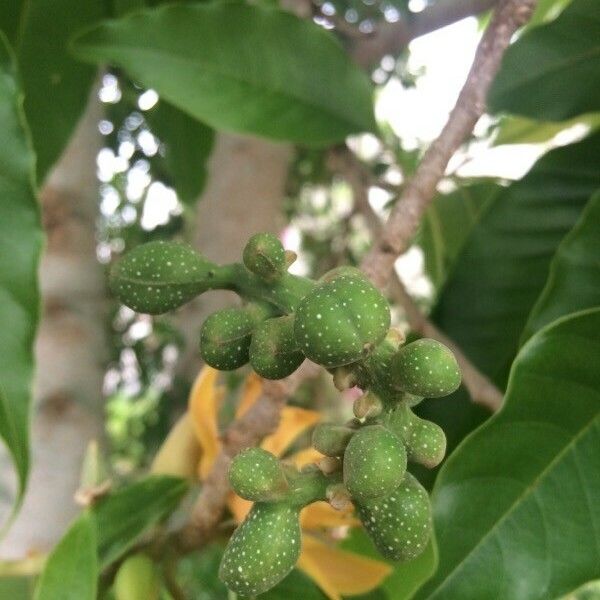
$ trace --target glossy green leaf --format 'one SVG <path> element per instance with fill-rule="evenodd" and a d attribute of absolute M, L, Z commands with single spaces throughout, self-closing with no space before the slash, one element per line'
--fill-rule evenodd
<path fill-rule="evenodd" d="M 98 572 L 98 561 L 96 547 L 96 529 L 93 517 L 88 513 L 83 513 L 74 523 L 50 555 L 36 589 L 35 600 L 96 600 L 96 595 Z"/>
<path fill-rule="evenodd" d="M 486 204 L 493 201 L 494 197 L 501 191 L 501 187 L 491 183 L 479 183 L 471 185 L 466 185 L 449 194 L 439 195 L 425 214 L 417 241 L 423 250 L 425 259 L 425 270 L 436 288 L 443 283 L 451 266 L 456 259 L 472 228 L 477 222 Z"/>
<path fill-rule="evenodd" d="M 71 135 L 86 104 L 96 69 L 75 60 L 67 51 L 67 42 L 74 32 L 104 17 L 106 2 L 102 0 L 30 0 L 22 3 L 18 18 L 18 28 L 15 34 L 14 46 L 25 95 L 25 109 L 37 157 L 37 171 L 40 181 L 60 155 Z"/>
<path fill-rule="evenodd" d="M 472 598 L 500 600 L 556 598 L 598 575 L 600 560 L 598 529 L 600 522 L 600 472 L 598 465 L 600 442 L 600 371 L 592 357 L 600 357 L 600 309 L 592 309 L 560 319 L 531 338 L 520 351 L 512 369 L 505 403 L 502 410 L 466 440 L 449 459 L 438 477 L 433 496 L 439 567 L 432 580 L 426 584 L 418 597 L 432 599 Z"/>
<path fill-rule="evenodd" d="M 99 63 L 110 62 L 124 68 L 133 79 L 155 89 L 167 100 L 192 116 L 218 129 L 249 133 L 275 139 L 311 144 L 337 141 L 352 133 L 375 129 L 372 104 L 372 87 L 366 75 L 355 66 L 331 33 L 308 21 L 279 10 L 236 3 L 213 3 L 189 5 L 171 5 L 138 12 L 101 25 L 76 38 L 73 48 L 82 59 Z"/>
<path fill-rule="evenodd" d="M 176 508 L 188 489 L 186 481 L 179 478 L 166 476 L 151 476 L 127 486 L 111 494 L 101 501 L 93 510 L 98 530 L 98 552 L 101 570 L 120 556 L 145 532 L 165 518 Z"/>
<path fill-rule="evenodd" d="M 0 435 L 6 444 L 14 462 L 19 481 L 18 504 L 25 488 L 29 466 L 29 411 L 34 364 L 33 345 L 39 318 L 39 293 L 37 273 L 43 237 L 34 181 L 35 158 L 29 142 L 28 132 L 22 109 L 22 94 L 17 83 L 16 66 L 4 37 L 0 31 L 0 129 L 2 136 L 0 151 L 0 341 L 1 352 L 0 369 Z"/>
<path fill-rule="evenodd" d="M 505 111 L 548 121 L 561 121 L 583 113 L 600 110 L 600 70 L 597 65 L 600 60 L 600 13 L 597 0 L 575 0 L 552 22 L 529 30 L 509 48 L 504 57 L 502 66 L 491 88 L 488 100 L 491 111 Z"/>
<path fill-rule="evenodd" d="M 532 310 L 523 335 L 523 341 L 547 324 L 562 316 L 582 309 L 600 306 L 600 191 L 592 197 L 577 223 L 561 243 L 551 264 L 549 276 L 546 285 Z"/>
<path fill-rule="evenodd" d="M 591 114 L 578 116 L 566 121 L 556 122 L 545 122 L 529 118 L 513 116 L 508 116 L 503 119 L 498 129 L 492 145 L 497 146 L 505 144 L 531 144 L 547 142 L 551 140 L 559 133 L 577 125 L 585 127 L 592 131 L 600 128 L 600 113 L 589 113 Z"/>
<path fill-rule="evenodd" d="M 486 209 L 464 245 L 432 314 L 435 321 L 487 375 L 503 385 L 530 311 L 545 285 L 551 260 L 561 240 L 574 225 L 592 193 L 600 186 L 600 135 L 596 134 L 576 144 L 556 149 L 543 157 L 523 179 L 513 184 L 498 196 Z"/>
<path fill-rule="evenodd" d="M 161 140 L 164 165 L 164 169 L 159 169 L 159 175 L 165 178 L 167 183 L 174 187 L 180 199 L 186 204 L 190 204 L 197 200 L 205 185 L 207 174 L 207 162 L 212 150 L 215 136 L 213 129 L 196 120 L 162 99 L 156 106 L 145 114 L 152 131 Z"/>

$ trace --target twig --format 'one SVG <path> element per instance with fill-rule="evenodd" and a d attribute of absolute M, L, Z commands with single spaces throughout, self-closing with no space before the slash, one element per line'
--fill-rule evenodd
<path fill-rule="evenodd" d="M 228 470 L 232 458 L 245 448 L 255 446 L 267 435 L 273 432 L 278 426 L 281 410 L 287 400 L 302 382 L 318 373 L 318 367 L 307 361 L 302 368 L 286 379 L 275 381 L 265 381 L 262 397 L 226 430 L 222 439 L 223 446 L 215 461 L 214 466 L 205 481 L 201 492 L 193 508 L 189 523 L 178 533 L 176 542 L 180 552 L 186 552 L 204 545 L 213 535 L 223 513 L 230 489 L 228 481 Z"/>
<path fill-rule="evenodd" d="M 376 65 L 386 55 L 396 56 L 414 39 L 468 17 L 480 14 L 490 9 L 496 4 L 498 0 L 441 0 L 408 19 L 402 19 L 394 23 L 381 23 L 372 34 L 349 42 L 350 46 L 349 50 L 356 63 L 364 67 L 370 67 Z"/>
<path fill-rule="evenodd" d="M 408 247 L 418 227 L 420 220 L 435 194 L 437 186 L 444 173 L 450 159 L 466 138 L 485 109 L 486 96 L 493 79 L 499 68 L 502 57 L 514 33 L 531 15 L 537 0 L 501 0 L 478 46 L 470 72 L 446 124 L 438 138 L 428 148 L 412 179 L 408 181 L 385 226 L 381 236 L 372 250 L 365 258 L 361 267 L 376 285 L 384 288 L 392 273 L 394 262 Z"/>
<path fill-rule="evenodd" d="M 391 295 L 404 309 L 408 323 L 415 332 L 442 342 L 452 350 L 458 361 L 463 377 L 463 381 L 473 401 L 488 408 L 493 411 L 497 411 L 501 407 L 503 395 L 490 380 L 476 368 L 457 345 L 432 323 L 425 316 L 409 294 L 401 281 L 394 271 L 390 281 L 389 290 Z M 331 169 L 342 174 L 353 191 L 356 208 L 365 218 L 370 229 L 376 238 L 381 235 L 382 223 L 368 202 L 368 189 L 371 184 L 369 171 L 365 168 L 351 151 L 344 147 L 333 150 L 328 157 L 328 164 Z"/>

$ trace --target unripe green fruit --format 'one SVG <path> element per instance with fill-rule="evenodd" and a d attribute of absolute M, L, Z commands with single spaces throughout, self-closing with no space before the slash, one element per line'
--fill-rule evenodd
<path fill-rule="evenodd" d="M 386 495 L 400 484 L 406 472 L 407 456 L 403 443 L 396 434 L 381 425 L 371 425 L 362 428 L 352 437 L 345 451 L 343 467 L 344 484 L 353 497 L 358 501 L 364 501 Z"/>
<path fill-rule="evenodd" d="M 181 306 L 196 296 L 212 287 L 215 265 L 204 258 L 187 245 L 171 242 L 157 241 L 138 246 L 115 263 L 110 272 L 110 288 L 123 304 L 138 312 L 150 314 L 161 314 Z"/>
<path fill-rule="evenodd" d="M 292 569 L 298 560 L 301 544 L 301 536 L 299 520 L 299 508 L 282 503 L 256 503 L 242 524 L 233 534 L 224 552 L 219 572 L 220 578 L 230 590 L 244 596 L 253 596 L 267 591 L 285 577 Z"/>
<path fill-rule="evenodd" d="M 160 592 L 160 579 L 156 568 L 150 558 L 143 554 L 135 554 L 125 560 L 122 564 L 117 572 L 114 583 L 114 592 L 116 600 L 158 600 Z"/>
<path fill-rule="evenodd" d="M 427 492 L 410 473 L 406 473 L 405 478 L 399 486 L 386 496 L 362 503 L 356 503 L 357 512 L 374 544 L 382 555 L 389 559 L 400 561 L 410 560 L 423 552 L 430 537 L 432 528 L 431 519 L 431 508 Z"/>
<path fill-rule="evenodd" d="M 445 434 L 441 427 L 435 423 L 422 419 L 413 413 L 407 405 L 400 405 L 388 416 L 388 425 L 405 443 L 409 460 L 423 465 L 428 468 L 432 468 L 440 464 L 445 455 L 447 442 Z"/>
<path fill-rule="evenodd" d="M 260 448 L 250 448 L 239 453 L 232 461 L 229 472 L 229 481 L 235 493 L 246 500 L 255 501 L 271 501 L 280 498 L 289 488 L 279 460 L 272 454 Z"/>
<path fill-rule="evenodd" d="M 209 366 L 224 371 L 236 369 L 246 364 L 249 359 L 249 348 L 255 323 L 248 311 L 242 308 L 227 308 L 215 312 L 206 319 L 201 329 L 200 338 L 200 352 L 203 359 Z"/>
<path fill-rule="evenodd" d="M 332 280 L 320 283 L 303 298 L 297 309 L 295 323 L 295 336 L 304 354 L 316 363 L 328 368 L 337 367 L 355 362 L 365 357 L 385 336 L 390 324 L 390 311 L 387 301 L 375 287 L 363 277 L 348 275 L 339 275 Z"/>
<path fill-rule="evenodd" d="M 391 368 L 393 381 L 397 389 L 419 396 L 430 398 L 445 396 L 455 391 L 461 383 L 461 374 L 456 360 L 451 350 L 436 340 L 424 338 L 411 343 L 401 348 L 393 359 Z"/>
<path fill-rule="evenodd" d="M 313 432 L 312 439 L 312 444 L 315 449 L 327 456 L 334 457 L 343 456 L 346 448 L 351 438 L 357 431 L 349 427 L 331 424 L 327 423 L 323 423 L 316 426 Z"/>
<path fill-rule="evenodd" d="M 266 282 L 272 282 L 276 281 L 286 272 L 287 268 L 285 251 L 279 239 L 274 235 L 270 233 L 259 233 L 252 236 L 247 243 L 243 252 L 243 262 L 248 269 Z"/>
<path fill-rule="evenodd" d="M 294 317 L 290 315 L 265 320 L 257 326 L 253 333 L 249 351 L 250 362 L 254 370 L 262 377 L 269 379 L 281 379 L 293 373 L 304 361 L 304 354 L 300 351 L 294 335 Z"/>

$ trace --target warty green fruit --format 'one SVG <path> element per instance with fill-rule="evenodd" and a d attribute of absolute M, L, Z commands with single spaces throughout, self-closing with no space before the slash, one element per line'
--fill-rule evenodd
<path fill-rule="evenodd" d="M 356 503 L 357 513 L 378 550 L 386 558 L 398 561 L 406 561 L 416 557 L 423 552 L 429 540 L 432 530 L 430 501 L 427 492 L 410 473 L 406 473 L 405 478 L 398 487 L 386 496 L 364 502 Z"/>
<path fill-rule="evenodd" d="M 356 433 L 356 429 L 342 425 L 338 425 L 327 423 L 323 423 L 316 426 L 313 432 L 312 439 L 312 444 L 314 448 L 326 456 L 335 457 L 343 456 L 347 446 L 352 436 Z"/>
<path fill-rule="evenodd" d="M 289 315 L 265 320 L 257 326 L 253 333 L 249 349 L 249 356 L 251 365 L 258 375 L 267 379 L 275 380 L 285 378 L 296 370 L 304 360 L 304 355 L 300 350 L 294 334 L 294 319 L 293 315 Z"/>
<path fill-rule="evenodd" d="M 432 398 L 445 396 L 455 391 L 461 383 L 461 373 L 456 360 L 451 350 L 436 340 L 424 338 L 403 346 L 394 357 L 391 364 L 391 374 L 394 385 L 398 390 L 426 398 Z"/>
<path fill-rule="evenodd" d="M 268 451 L 256 447 L 244 450 L 234 457 L 229 470 L 229 481 L 235 493 L 246 500 L 255 501 L 271 501 L 278 499 L 290 489 L 286 479 L 279 460 Z"/>
<path fill-rule="evenodd" d="M 211 288 L 214 283 L 213 275 L 216 265 L 206 260 L 188 245 L 174 242 L 156 241 L 138 246 L 116 262 L 110 270 L 110 288 L 123 304 L 140 313 L 161 314 L 181 306 L 199 294 Z"/>
<path fill-rule="evenodd" d="M 364 501 L 386 495 L 400 484 L 406 471 L 407 457 L 404 445 L 397 435 L 382 425 L 370 425 L 361 428 L 352 436 L 344 453 L 343 468 L 344 484 L 354 499 L 358 501 Z"/>
<path fill-rule="evenodd" d="M 207 318 L 202 326 L 200 334 L 200 353 L 204 361 L 213 368 L 226 371 L 236 369 L 246 364 L 249 359 L 249 349 L 253 330 L 255 326 L 255 321 L 247 310 L 233 307 L 220 310 L 214 313 Z"/>
<path fill-rule="evenodd" d="M 273 282 L 278 280 L 287 270 L 285 251 L 279 239 L 274 235 L 270 233 L 257 233 L 250 238 L 245 247 L 243 253 L 243 261 L 247 269 L 262 279 L 267 282 Z"/>
<path fill-rule="evenodd" d="M 299 520 L 299 508 L 283 503 L 255 503 L 244 521 L 233 534 L 224 552 L 219 571 L 220 578 L 231 591 L 244 596 L 254 596 L 265 592 L 274 586 L 290 572 L 298 560 L 301 546 L 301 534 Z"/>
<path fill-rule="evenodd" d="M 302 300 L 298 306 L 295 321 L 295 336 L 300 348 L 309 359 L 327 368 L 338 367 L 355 362 L 366 357 L 385 336 L 390 326 L 390 312 L 388 303 L 378 290 L 364 277 L 342 274 L 330 280 L 317 284 Z"/>
<path fill-rule="evenodd" d="M 400 405 L 388 416 L 387 425 L 404 441 L 409 460 L 423 465 L 428 468 L 432 468 L 440 464 L 445 455 L 447 443 L 445 434 L 441 427 L 435 423 L 421 418 L 414 414 L 408 406 Z"/>

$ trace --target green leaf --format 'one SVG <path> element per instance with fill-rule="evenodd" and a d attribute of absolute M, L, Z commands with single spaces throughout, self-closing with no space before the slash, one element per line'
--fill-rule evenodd
<path fill-rule="evenodd" d="M 590 200 L 580 218 L 574 227 L 561 243 L 550 266 L 550 272 L 546 285 L 531 312 L 523 336 L 523 341 L 547 324 L 562 316 L 582 309 L 600 306 L 600 192 L 597 192 Z"/>
<path fill-rule="evenodd" d="M 600 134 L 596 134 L 579 143 L 554 150 L 543 157 L 523 179 L 511 185 L 488 206 L 469 236 L 432 314 L 435 321 L 449 336 L 453 338 L 482 371 L 503 386 L 511 362 L 517 350 L 522 331 L 530 311 L 546 283 L 550 262 L 561 240 L 575 224 L 588 199 L 600 185 Z"/>
<path fill-rule="evenodd" d="M 154 108 L 144 114 L 152 131 L 160 140 L 164 149 L 164 157 L 166 182 L 174 187 L 180 199 L 186 204 L 190 204 L 196 201 L 204 187 L 207 176 L 207 162 L 212 150 L 214 142 L 214 130 L 161 99 Z"/>
<path fill-rule="evenodd" d="M 579 125 L 586 127 L 591 131 L 594 131 L 600 127 L 600 113 L 589 113 L 591 114 L 578 116 L 566 121 L 558 122 L 545 122 L 529 118 L 513 116 L 508 116 L 503 119 L 492 142 L 495 147 L 504 144 L 531 144 L 547 142 L 553 138 L 559 133 L 574 126 Z"/>
<path fill-rule="evenodd" d="M 189 5 L 169 5 L 139 12 L 102 24 L 77 37 L 73 48 L 82 59 L 99 63 L 110 62 L 123 67 L 132 78 L 154 89 L 171 103 L 192 116 L 216 128 L 300 143 L 317 144 L 343 140 L 347 134 L 375 129 L 372 101 L 372 87 L 366 75 L 355 66 L 331 33 L 308 21 L 279 10 L 236 3 L 214 3 Z"/>
<path fill-rule="evenodd" d="M 16 68 L 4 35 L 0 31 L 0 129 L 2 136 L 0 151 L 0 342 L 2 357 L 0 364 L 0 435 L 6 444 L 14 462 L 19 481 L 16 505 L 20 504 L 26 484 L 29 467 L 29 412 L 34 365 L 33 346 L 39 318 L 39 292 L 37 274 L 43 237 L 38 203 L 36 197 L 34 180 L 35 158 L 30 146 L 27 128 L 22 109 L 22 94 L 18 86 Z"/>
<path fill-rule="evenodd" d="M 439 195 L 425 214 L 417 241 L 423 250 L 425 258 L 425 270 L 431 279 L 435 287 L 439 288 L 444 281 L 451 266 L 455 261 L 472 228 L 477 222 L 486 204 L 493 201 L 494 197 L 501 191 L 501 187 L 491 183 L 478 183 L 471 185 L 466 185 L 449 194 Z"/>
<path fill-rule="evenodd" d="M 439 567 L 432 580 L 426 584 L 418 597 L 430 600 L 441 598 L 473 598 L 501 600 L 554 598 L 571 590 L 598 575 L 600 552 L 598 541 L 600 482 L 598 451 L 600 444 L 600 371 L 592 358 L 600 355 L 600 309 L 592 309 L 563 318 L 536 334 L 521 350 L 512 368 L 505 404 L 499 412 L 465 441 L 449 459 L 438 477 L 433 496 Z"/>
<path fill-rule="evenodd" d="M 183 479 L 167 476 L 150 476 L 114 492 L 102 500 L 93 509 L 98 529 L 98 553 L 101 570 L 122 555 L 140 536 L 167 516 L 176 508 L 188 489 L 188 485 Z"/>
<path fill-rule="evenodd" d="M 561 121 L 583 113 L 600 110 L 600 70 L 597 65 L 600 60 L 600 13 L 597 0 L 574 0 L 559 16 L 555 21 L 528 31 L 508 49 L 504 57 L 502 66 L 491 88 L 488 100 L 492 111 L 506 111 L 546 121 Z"/>
<path fill-rule="evenodd" d="M 83 513 L 74 523 L 50 555 L 38 584 L 34 600 L 96 600 L 96 595 L 98 572 L 98 561 L 96 549 L 96 529 L 93 518 L 89 513 Z"/>
<path fill-rule="evenodd" d="M 15 51 L 25 93 L 25 110 L 30 127 L 37 156 L 37 171 L 40 181 L 60 155 L 71 135 L 88 99 L 89 92 L 96 70 L 73 59 L 67 52 L 67 42 L 74 32 L 100 19 L 105 16 L 105 0 L 100 0 L 31 0 L 23 3 L 19 16 L 18 30 L 15 36 Z"/>

